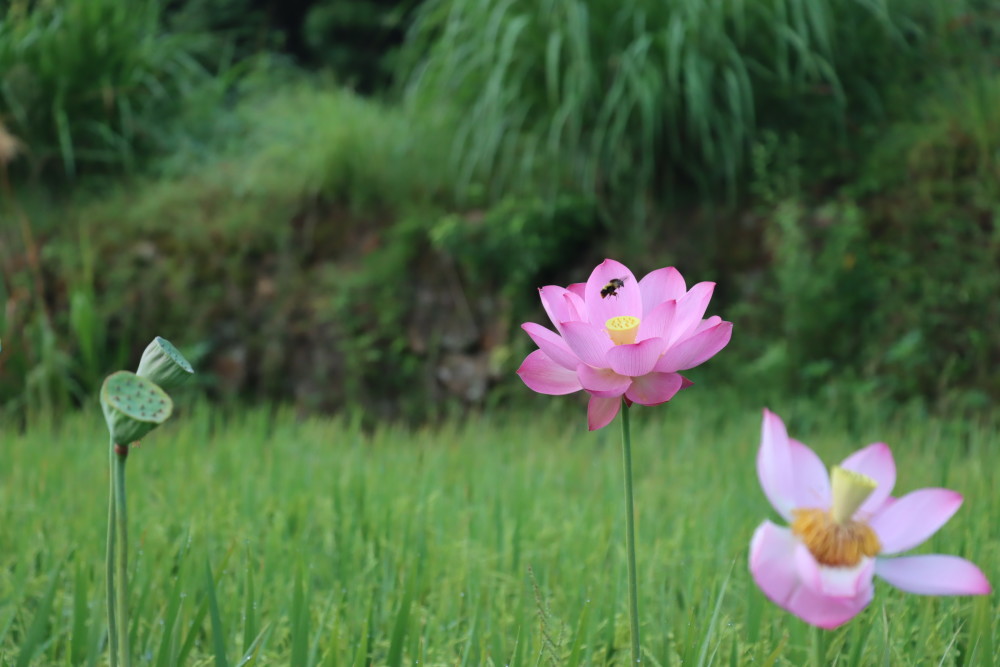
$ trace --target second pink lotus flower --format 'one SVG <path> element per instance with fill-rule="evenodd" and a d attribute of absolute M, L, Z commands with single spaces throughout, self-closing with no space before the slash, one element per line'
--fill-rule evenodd
<path fill-rule="evenodd" d="M 829 474 L 818 456 L 804 444 L 789 438 L 781 418 L 765 409 L 757 465 L 759 480 L 770 503 L 791 526 L 785 528 L 766 520 L 756 529 L 750 547 L 749 568 L 755 581 L 769 599 L 809 623 L 829 630 L 852 619 L 874 598 L 873 575 L 907 592 L 928 595 L 974 595 L 991 593 L 991 587 L 980 568 L 958 556 L 936 554 L 889 557 L 920 545 L 944 525 L 961 506 L 962 495 L 944 488 L 925 488 L 894 499 L 891 495 L 896 477 L 894 460 L 888 446 L 879 442 L 853 453 Z"/>
<path fill-rule="evenodd" d="M 540 348 L 528 355 L 517 372 L 528 387 L 542 394 L 561 395 L 583 390 L 589 392 L 588 424 L 591 431 L 605 426 L 617 415 L 622 400 L 651 406 L 666 402 L 691 383 L 678 372 L 701 365 L 729 343 L 733 324 L 715 316 L 703 319 L 716 284 L 709 282 L 698 283 L 688 290 L 682 277 L 673 267 L 658 269 L 637 280 L 628 267 L 608 258 L 592 272 L 587 282 L 567 287 L 547 286 L 540 289 L 542 303 L 557 331 L 529 322 L 521 326 Z"/>

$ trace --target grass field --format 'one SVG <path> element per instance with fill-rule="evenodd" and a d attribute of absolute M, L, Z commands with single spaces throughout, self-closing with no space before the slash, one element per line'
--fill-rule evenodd
<path fill-rule="evenodd" d="M 415 431 L 393 426 L 366 432 L 350 421 L 297 420 L 290 414 L 259 409 L 225 417 L 202 406 L 183 411 L 130 455 L 128 466 L 132 640 L 137 665 L 625 665 L 628 649 L 620 446 L 617 425 L 588 434 L 584 412 L 572 399 L 539 399 L 537 413 L 497 414 Z M 931 598 L 906 595 L 879 581 L 873 605 L 846 626 L 833 632 L 816 631 L 768 602 L 751 582 L 746 565 L 748 541 L 759 521 L 774 516 L 757 483 L 754 462 L 760 427 L 760 408 L 722 408 L 710 391 L 687 391 L 666 408 L 633 410 L 639 596 L 645 663 L 652 665 L 992 665 L 1000 661 L 1000 625 L 995 598 Z M 104 550 L 108 484 L 105 428 L 95 407 L 90 413 L 19 435 L 8 430 L 0 436 L 0 665 L 105 665 Z M 877 439 L 892 445 L 899 469 L 895 496 L 923 486 L 948 486 L 967 497 L 959 513 L 919 551 L 959 554 L 979 564 L 995 586 L 1000 580 L 1000 427 L 972 419 L 944 421 L 874 407 L 850 422 L 798 405 L 769 405 L 830 464 Z"/>

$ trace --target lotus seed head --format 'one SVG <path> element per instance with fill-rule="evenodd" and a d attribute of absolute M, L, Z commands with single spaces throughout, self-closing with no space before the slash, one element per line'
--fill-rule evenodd
<path fill-rule="evenodd" d="M 170 389 L 186 381 L 194 372 L 192 366 L 180 352 L 168 341 L 158 335 L 147 347 L 143 354 L 136 374 L 142 377 L 147 377 L 165 389 Z"/>
<path fill-rule="evenodd" d="M 127 444 L 139 439 L 168 418 L 172 411 L 172 401 L 162 389 L 150 380 L 127 371 L 119 371 L 106 378 L 101 393 L 102 407 L 113 441 L 119 444 Z M 143 405 L 141 397 L 145 397 L 150 400 L 155 396 L 165 407 L 152 413 Z M 136 399 L 132 394 L 141 398 Z"/>

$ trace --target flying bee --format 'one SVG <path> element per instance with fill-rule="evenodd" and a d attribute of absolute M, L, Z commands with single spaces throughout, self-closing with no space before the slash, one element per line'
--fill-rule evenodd
<path fill-rule="evenodd" d="M 623 288 L 626 278 L 613 278 L 601 289 L 600 294 L 602 299 L 611 296 L 617 297 L 617 290 Z"/>

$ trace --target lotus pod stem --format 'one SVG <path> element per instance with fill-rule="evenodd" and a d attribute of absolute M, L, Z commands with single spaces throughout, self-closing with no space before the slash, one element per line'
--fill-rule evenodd
<path fill-rule="evenodd" d="M 108 627 L 108 643 L 110 650 L 110 667 L 118 667 L 118 650 L 116 608 L 115 567 L 116 541 L 115 482 L 115 461 L 116 455 L 113 442 L 109 448 L 110 464 L 110 486 L 108 515 L 106 572 Z"/>
<path fill-rule="evenodd" d="M 114 555 L 115 567 L 115 621 L 117 625 L 117 647 L 112 647 L 113 651 L 117 649 L 119 667 L 131 667 L 131 659 L 129 639 L 128 587 L 127 583 L 128 571 L 128 547 L 127 512 L 125 486 L 125 468 L 128 445 L 117 445 L 112 449 L 115 453 L 113 474 L 115 517 L 115 551 Z M 119 447 L 125 450 L 125 454 L 120 453 Z"/>

